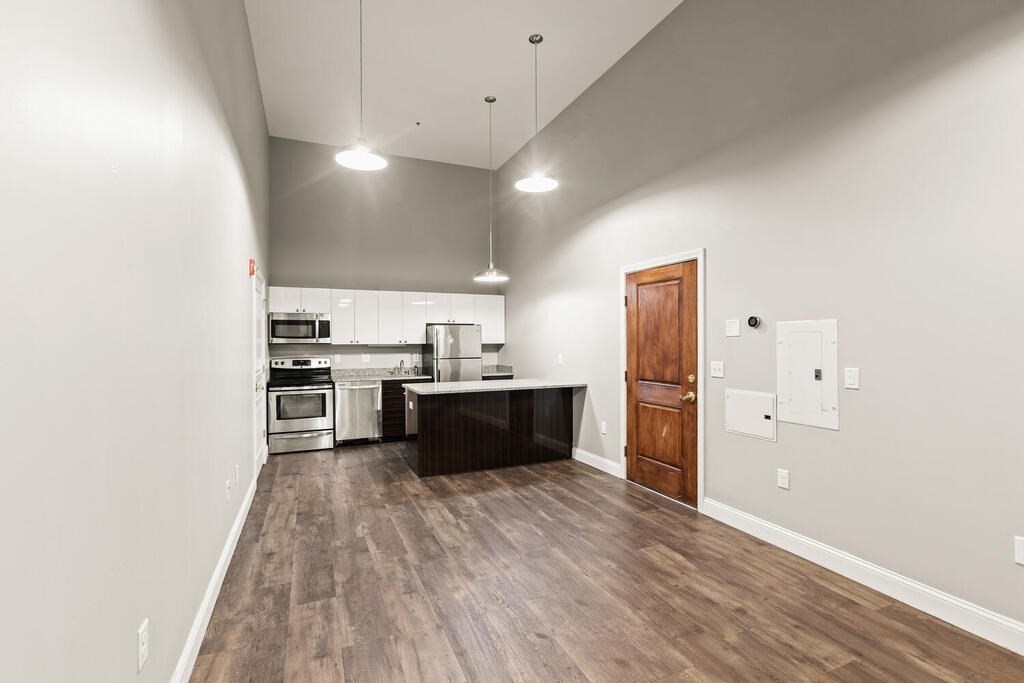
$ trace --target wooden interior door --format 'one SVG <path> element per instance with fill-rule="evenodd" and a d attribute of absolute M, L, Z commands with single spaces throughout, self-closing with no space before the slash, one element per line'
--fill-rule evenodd
<path fill-rule="evenodd" d="M 693 506 L 697 505 L 697 286 L 697 261 L 687 261 L 628 274 L 626 279 L 627 409 L 627 479 Z"/>

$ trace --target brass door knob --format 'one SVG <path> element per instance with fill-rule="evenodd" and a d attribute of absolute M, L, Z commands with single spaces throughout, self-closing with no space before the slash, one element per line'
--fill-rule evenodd
<path fill-rule="evenodd" d="M 680 400 L 685 402 L 694 403 L 696 402 L 696 395 L 694 391 L 689 391 L 684 395 L 680 397 Z"/>

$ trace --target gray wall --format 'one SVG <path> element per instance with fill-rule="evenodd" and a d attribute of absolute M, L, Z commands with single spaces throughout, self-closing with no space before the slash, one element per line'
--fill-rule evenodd
<path fill-rule="evenodd" d="M 169 681 L 207 586 L 254 474 L 253 452 L 251 283 L 245 266 L 249 257 L 267 265 L 267 133 L 242 0 L 203 1 L 117 0 L 91 4 L 46 0 L 5 6 L 0 78 L 5 106 L 0 107 L 0 184 L 4 189 L 0 258 L 0 307 L 8 318 L 0 339 L 0 427 L 4 436 L 4 475 L 0 480 L 0 528 L 7 555 L 0 568 L 3 679 L 26 681 Z M 152 651 L 142 674 L 136 674 L 136 628 L 148 616 Z M 226 503 L 224 489 L 239 465 L 241 480 Z"/>
<path fill-rule="evenodd" d="M 707 413 L 707 496 L 1016 619 L 1024 619 L 1024 571 L 1013 563 L 1012 536 L 1024 534 L 1024 461 L 1015 428 L 1019 421 L 1021 248 L 1024 94 L 1024 13 L 1019 2 L 791 0 L 758 3 L 735 0 L 687 0 L 501 169 L 499 186 L 506 189 L 537 160 L 546 162 L 563 185 L 549 195 L 502 194 L 498 256 L 513 278 L 507 287 L 510 341 L 498 355 L 521 375 L 582 379 L 589 383 L 578 446 L 613 461 L 620 459 L 620 268 L 624 265 L 699 247 L 707 248 L 707 347 L 703 361 L 725 360 L 726 377 L 699 388 Z M 777 445 L 723 432 L 724 387 L 775 391 L 774 332 L 777 320 L 839 318 L 840 366 L 861 367 L 863 390 L 840 393 L 840 432 L 780 424 Z M 765 329 L 726 340 L 723 321 L 755 314 L 765 318 Z M 775 487 L 776 467 L 791 470 L 792 490 Z M 598 432 L 601 419 L 610 423 L 607 437 Z"/>
<path fill-rule="evenodd" d="M 377 173 L 361 173 L 345 169 L 333 161 L 337 148 L 271 137 L 271 267 L 274 285 L 296 286 L 489 293 L 497 289 L 474 284 L 472 275 L 487 265 L 488 180 L 486 170 L 401 157 L 389 156 L 389 167 Z"/>

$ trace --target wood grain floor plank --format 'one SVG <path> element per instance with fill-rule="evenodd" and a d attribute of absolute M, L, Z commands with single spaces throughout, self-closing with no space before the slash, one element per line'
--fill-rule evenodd
<path fill-rule="evenodd" d="M 419 479 L 404 465 L 399 444 L 371 445 L 272 457 L 259 476 L 257 489 L 193 671 L 194 681 L 730 681 L 1024 681 L 1024 659 L 880 594 L 636 486 L 571 461 Z"/>
<path fill-rule="evenodd" d="M 290 611 L 285 656 L 285 680 L 299 682 L 336 683 L 344 679 L 344 670 L 339 641 L 340 630 L 338 620 L 336 598 L 329 598 L 320 601 L 294 605 Z"/>

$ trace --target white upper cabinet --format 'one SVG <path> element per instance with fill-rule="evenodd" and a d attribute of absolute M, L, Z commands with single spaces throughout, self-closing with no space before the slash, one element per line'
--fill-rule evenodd
<path fill-rule="evenodd" d="M 404 330 L 403 323 L 403 292 L 381 291 L 378 294 L 378 310 L 379 314 L 378 325 L 378 344 L 403 344 L 403 334 Z"/>
<path fill-rule="evenodd" d="M 269 312 L 274 313 L 332 313 L 332 290 L 328 289 L 288 287 L 273 287 L 269 288 L 268 296 Z"/>
<path fill-rule="evenodd" d="M 452 294 L 444 293 L 432 293 L 428 292 L 425 296 L 425 323 L 446 323 L 451 322 L 451 306 Z"/>
<path fill-rule="evenodd" d="M 481 341 L 485 344 L 505 344 L 505 297 L 501 295 L 475 295 L 475 322 L 481 325 Z"/>
<path fill-rule="evenodd" d="M 403 292 L 403 343 L 412 344 L 426 344 L 426 339 L 425 329 L 427 318 L 426 308 L 427 294 L 418 292 Z"/>
<path fill-rule="evenodd" d="M 332 313 L 332 290 L 319 288 L 301 288 L 301 300 L 303 312 L 308 313 L 312 313 L 327 314 Z"/>
<path fill-rule="evenodd" d="M 439 293 L 427 293 L 425 305 L 426 313 L 426 323 L 459 323 L 472 324 L 476 322 L 475 311 L 475 295 L 467 294 Z"/>
<path fill-rule="evenodd" d="M 280 287 L 270 286 L 268 292 L 268 309 L 270 313 L 301 313 L 301 288 L 289 287 Z"/>
<path fill-rule="evenodd" d="M 379 300 L 377 291 L 363 290 L 353 290 L 355 308 L 354 323 L 355 344 L 377 344 L 379 331 Z"/>
<path fill-rule="evenodd" d="M 475 306 L 475 296 L 470 294 L 451 294 L 451 318 L 453 323 L 476 323 Z"/>
<path fill-rule="evenodd" d="M 343 345 L 374 344 L 378 343 L 378 292 L 366 290 L 332 290 L 333 305 L 332 310 L 332 344 Z"/>
<path fill-rule="evenodd" d="M 355 333 L 355 306 L 353 290 L 332 290 L 332 297 L 333 301 L 331 323 L 331 343 L 336 345 L 357 343 Z"/>
<path fill-rule="evenodd" d="M 505 317 L 504 296 L 462 294 L 284 287 L 269 287 L 269 311 L 273 313 L 311 313 L 331 314 L 331 343 L 337 345 L 398 345 L 405 344 L 418 345 L 426 343 L 425 326 L 431 323 L 479 323 L 482 328 L 482 344 L 505 344 Z"/>

